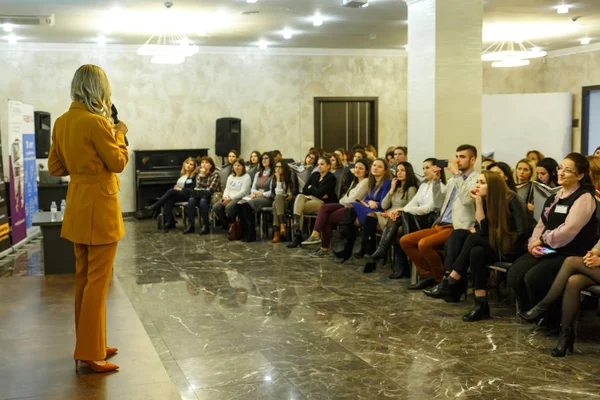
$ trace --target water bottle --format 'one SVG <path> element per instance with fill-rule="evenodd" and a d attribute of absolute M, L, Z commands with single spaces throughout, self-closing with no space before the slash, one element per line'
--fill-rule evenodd
<path fill-rule="evenodd" d="M 56 202 L 53 201 L 51 204 L 51 221 L 56 221 L 57 215 L 57 207 Z"/>
<path fill-rule="evenodd" d="M 64 217 L 66 208 L 66 201 L 64 198 L 61 202 L 60 208 L 61 216 L 61 221 Z"/>

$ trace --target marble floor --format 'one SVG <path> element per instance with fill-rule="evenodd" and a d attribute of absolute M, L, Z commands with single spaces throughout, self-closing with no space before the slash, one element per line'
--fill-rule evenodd
<path fill-rule="evenodd" d="M 284 244 L 228 242 L 223 232 L 205 236 L 156 232 L 155 221 L 130 221 L 126 222 L 127 235 L 119 247 L 115 272 L 124 291 L 133 305 L 171 379 L 184 399 L 416 399 L 466 398 L 489 399 L 600 399 L 600 319 L 592 309 L 585 312 L 580 323 L 581 336 L 575 343 L 576 354 L 562 359 L 552 358 L 549 354 L 557 339 L 517 320 L 512 306 L 505 300 L 492 302 L 494 320 L 468 324 L 459 318 L 470 308 L 472 299 L 467 303 L 449 304 L 405 289 L 409 281 L 388 281 L 389 270 L 378 269 L 374 274 L 362 274 L 361 264 L 337 265 L 330 259 L 310 259 L 308 249 L 287 249 Z"/>

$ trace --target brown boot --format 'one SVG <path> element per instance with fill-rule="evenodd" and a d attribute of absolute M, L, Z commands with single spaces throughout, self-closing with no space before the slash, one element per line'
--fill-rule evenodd
<path fill-rule="evenodd" d="M 273 236 L 272 243 L 279 243 L 280 241 L 281 236 L 279 231 L 275 231 Z"/>
<path fill-rule="evenodd" d="M 280 224 L 280 241 L 286 241 L 287 239 L 287 225 L 285 224 Z"/>

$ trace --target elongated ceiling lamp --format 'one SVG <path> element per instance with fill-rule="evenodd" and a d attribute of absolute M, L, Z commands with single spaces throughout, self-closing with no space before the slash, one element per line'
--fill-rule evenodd
<path fill-rule="evenodd" d="M 510 41 L 503 41 L 497 42 L 489 46 L 484 52 L 482 56 L 482 61 L 492 61 L 492 67 L 516 67 L 529 65 L 531 59 L 540 58 L 545 57 L 547 53 L 527 40 L 526 43 L 532 47 L 528 48 L 524 46 L 524 41 Z"/>

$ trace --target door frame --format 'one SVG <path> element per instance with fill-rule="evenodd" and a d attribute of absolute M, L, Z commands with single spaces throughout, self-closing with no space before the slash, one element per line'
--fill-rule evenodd
<path fill-rule="evenodd" d="M 589 114 L 589 96 L 591 91 L 600 91 L 600 85 L 596 85 L 592 86 L 588 86 L 582 87 L 581 110 L 581 148 L 580 150 L 581 154 L 586 154 L 589 141 L 589 128 L 588 124 Z"/>
<path fill-rule="evenodd" d="M 372 144 L 378 150 L 378 97 L 314 97 L 314 130 L 313 145 L 317 147 L 318 139 L 318 134 L 320 130 L 320 123 L 322 120 L 320 104 L 324 102 L 345 102 L 350 101 L 367 102 L 372 103 L 373 107 L 373 116 L 374 114 L 373 123 L 374 143 L 364 143 L 367 144 Z"/>

